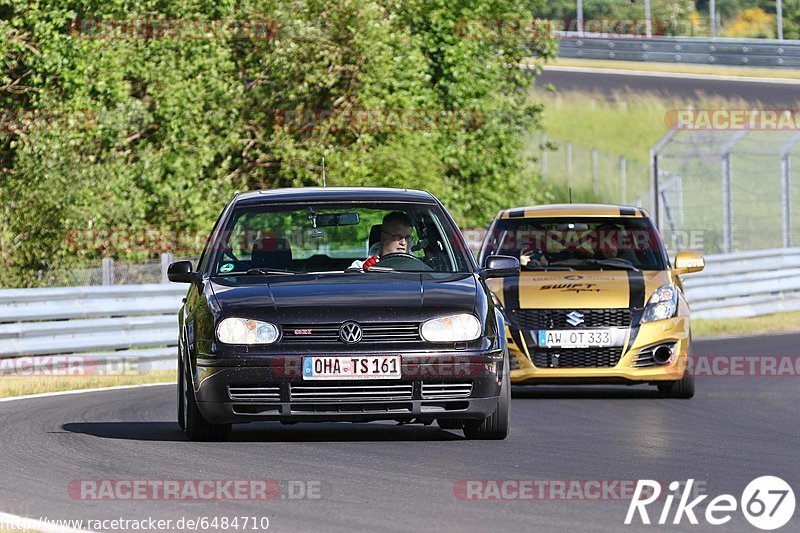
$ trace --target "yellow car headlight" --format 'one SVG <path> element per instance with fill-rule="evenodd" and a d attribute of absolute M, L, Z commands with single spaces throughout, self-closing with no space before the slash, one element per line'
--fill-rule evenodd
<path fill-rule="evenodd" d="M 678 295 L 677 288 L 671 285 L 663 285 L 655 290 L 651 296 L 646 306 L 642 316 L 641 323 L 649 322 L 671 318 L 675 315 L 677 309 Z"/>

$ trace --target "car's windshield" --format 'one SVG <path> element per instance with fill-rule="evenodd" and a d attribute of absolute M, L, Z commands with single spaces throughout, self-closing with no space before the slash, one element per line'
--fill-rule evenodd
<path fill-rule="evenodd" d="M 497 220 L 485 240 L 482 255 L 496 254 L 511 255 L 519 258 L 523 269 L 531 270 L 562 269 L 617 269 L 664 270 L 666 266 L 666 257 L 660 238 L 648 218 L 617 217 L 560 217 L 556 218 L 526 218 Z"/>
<path fill-rule="evenodd" d="M 314 203 L 310 204 L 245 205 L 235 208 L 216 239 L 211 267 L 211 275 L 264 274 L 363 271 L 362 262 L 375 255 L 380 259 L 369 271 L 434 272 L 470 272 L 470 262 L 462 240 L 439 206 L 434 204 L 380 204 Z"/>

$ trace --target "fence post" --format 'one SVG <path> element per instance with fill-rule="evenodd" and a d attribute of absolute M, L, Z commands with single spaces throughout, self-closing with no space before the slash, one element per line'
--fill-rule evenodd
<path fill-rule="evenodd" d="M 567 142 L 566 145 L 567 169 L 568 188 L 572 188 L 573 177 L 572 154 L 572 146 L 571 142 Z"/>
<path fill-rule="evenodd" d="M 622 155 L 619 159 L 620 171 L 620 191 L 621 203 L 624 204 L 626 203 L 627 189 L 627 175 L 626 160 Z"/>
<path fill-rule="evenodd" d="M 732 253 L 733 247 L 732 207 L 731 188 L 731 154 L 736 144 L 746 135 L 746 131 L 737 131 L 727 142 L 721 149 L 722 155 L 722 196 L 723 204 L 722 208 L 723 218 L 723 253 Z"/>
<path fill-rule="evenodd" d="M 102 285 L 113 285 L 115 281 L 115 275 L 114 260 L 111 258 L 102 258 Z"/>
<path fill-rule="evenodd" d="M 731 193 L 731 172 L 730 151 L 722 155 L 722 198 L 723 204 L 722 208 L 723 222 L 723 233 L 722 237 L 724 253 L 731 253 L 732 249 L 732 216 Z"/>
<path fill-rule="evenodd" d="M 598 152 L 596 149 L 592 149 L 591 153 L 592 161 L 592 180 L 593 192 L 595 196 L 598 194 Z"/>
<path fill-rule="evenodd" d="M 173 261 L 173 254 L 170 252 L 165 252 L 160 255 L 161 261 L 161 283 L 168 283 L 167 270 L 169 266 Z"/>
<path fill-rule="evenodd" d="M 791 194 L 791 152 L 793 148 L 800 140 L 800 133 L 795 133 L 784 145 L 781 150 L 781 180 L 782 202 L 783 238 L 783 247 L 792 247 Z"/>
<path fill-rule="evenodd" d="M 650 196 L 652 215 L 656 226 L 659 231 L 661 230 L 661 221 L 659 205 L 659 200 L 660 196 L 659 191 L 659 156 L 662 150 L 670 143 L 672 139 L 677 133 L 677 129 L 670 129 L 649 152 L 650 188 Z"/>

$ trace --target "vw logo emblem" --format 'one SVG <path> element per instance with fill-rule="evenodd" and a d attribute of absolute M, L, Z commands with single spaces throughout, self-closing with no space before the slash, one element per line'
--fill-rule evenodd
<path fill-rule="evenodd" d="M 573 326 L 577 326 L 584 322 L 584 315 L 578 311 L 574 310 L 566 315 L 566 319 L 569 324 Z"/>
<path fill-rule="evenodd" d="M 360 325 L 355 322 L 345 322 L 340 328 L 339 333 L 340 339 L 347 344 L 354 344 L 360 342 L 362 339 L 363 333 Z"/>

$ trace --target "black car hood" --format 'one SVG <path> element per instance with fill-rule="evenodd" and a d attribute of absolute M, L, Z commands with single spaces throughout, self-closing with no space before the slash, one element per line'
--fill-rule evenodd
<path fill-rule="evenodd" d="M 478 285 L 473 274 L 422 273 L 383 273 L 300 274 L 295 275 L 215 277 L 210 282 L 222 316 L 262 319 L 285 323 L 341 322 L 347 320 L 367 322 L 388 320 L 397 321 L 421 320 L 443 312 L 474 312 Z"/>

